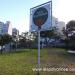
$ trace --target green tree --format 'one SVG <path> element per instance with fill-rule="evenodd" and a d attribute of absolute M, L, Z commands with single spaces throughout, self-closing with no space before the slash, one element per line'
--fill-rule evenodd
<path fill-rule="evenodd" d="M 65 40 L 66 46 L 67 51 L 69 49 L 67 48 L 75 49 L 75 36 L 74 38 L 75 34 L 74 35 L 75 27 L 75 20 L 73 20 L 69 21 L 66 25 L 66 29 L 63 29 L 63 32 L 66 37 Z"/>
<path fill-rule="evenodd" d="M 12 38 L 9 34 L 2 34 L 4 35 L 0 35 L 0 42 L 1 50 L 1 54 L 3 51 L 3 46 L 6 44 L 10 43 Z"/>
<path fill-rule="evenodd" d="M 19 40 L 19 47 L 26 47 L 26 36 L 24 36 L 23 34 L 18 37 L 20 37 Z"/>
<path fill-rule="evenodd" d="M 75 31 L 75 20 L 73 20 L 69 21 L 66 25 L 66 29 L 68 33 L 68 34 L 72 32 L 73 31 Z"/>
<path fill-rule="evenodd" d="M 56 27 L 52 27 L 52 29 L 44 31 L 41 31 L 40 35 L 41 33 L 41 37 L 45 38 L 45 41 L 47 45 L 48 43 L 47 38 L 51 39 L 52 38 L 57 39 L 61 37 L 58 36 L 57 29 Z"/>

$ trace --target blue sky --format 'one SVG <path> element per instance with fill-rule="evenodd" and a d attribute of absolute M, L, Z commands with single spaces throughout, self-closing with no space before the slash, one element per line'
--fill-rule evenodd
<path fill-rule="evenodd" d="M 0 0 L 0 21 L 6 22 L 7 21 L 11 21 L 12 27 L 17 27 L 15 28 L 19 29 L 20 33 L 26 31 L 28 31 L 29 27 L 29 22 L 30 12 L 30 8 L 34 7 L 43 3 L 50 1 L 51 0 Z M 58 19 L 66 22 L 70 20 L 70 19 L 74 19 L 75 17 L 75 16 L 70 13 L 73 13 L 74 14 L 75 13 L 73 9 L 71 9 L 75 6 L 73 6 L 75 1 L 73 0 L 52 0 L 53 2 L 53 15 L 58 18 L 60 18 Z M 68 11 L 69 13 L 67 13 Z"/>

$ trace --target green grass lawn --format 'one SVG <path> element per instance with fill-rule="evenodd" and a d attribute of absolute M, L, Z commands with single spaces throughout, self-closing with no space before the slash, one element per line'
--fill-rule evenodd
<path fill-rule="evenodd" d="M 10 53 L 6 53 L 0 54 L 0 75 L 36 75 L 37 72 L 32 70 L 32 68 L 36 68 L 37 66 L 37 49 L 24 49 L 14 52 Z M 40 55 L 41 59 L 41 67 L 43 68 L 48 67 L 46 68 L 55 67 L 66 67 L 74 65 L 72 66 L 75 67 L 75 55 L 69 54 L 63 49 L 57 48 L 44 48 L 46 49 L 41 49 L 41 57 Z M 40 75 L 74 75 L 74 72 L 56 72 L 44 71 L 40 71 Z"/>

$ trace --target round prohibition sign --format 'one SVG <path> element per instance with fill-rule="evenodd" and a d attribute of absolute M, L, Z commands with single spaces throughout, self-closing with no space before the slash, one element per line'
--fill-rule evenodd
<path fill-rule="evenodd" d="M 47 20 L 48 16 L 48 12 L 46 8 L 42 7 L 38 8 L 34 13 L 33 16 L 33 20 L 34 24 L 38 26 L 39 27 L 41 27 Z"/>

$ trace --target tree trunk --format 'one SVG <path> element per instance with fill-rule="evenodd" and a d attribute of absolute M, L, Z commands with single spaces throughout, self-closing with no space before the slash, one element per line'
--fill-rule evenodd
<path fill-rule="evenodd" d="M 1 55 L 3 52 L 3 46 L 1 46 Z"/>

